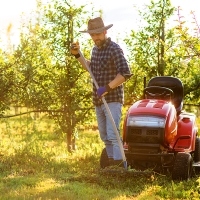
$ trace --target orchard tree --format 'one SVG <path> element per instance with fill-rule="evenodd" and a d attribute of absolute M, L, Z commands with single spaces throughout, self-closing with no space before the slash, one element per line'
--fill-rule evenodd
<path fill-rule="evenodd" d="M 155 76 L 161 76 L 166 75 L 166 69 L 169 63 L 170 58 L 173 62 L 173 68 L 175 67 L 174 65 L 178 65 L 177 62 L 178 58 L 172 59 L 176 55 L 169 57 L 166 47 L 164 46 L 169 45 L 168 50 L 173 45 L 176 39 L 171 30 L 166 30 L 166 24 L 167 20 L 173 15 L 174 9 L 171 5 L 169 0 L 159 0 L 158 2 L 152 1 L 150 5 L 145 5 L 145 7 L 141 12 L 139 9 L 139 15 L 141 18 L 141 26 L 138 31 L 132 30 L 130 37 L 125 39 L 129 52 L 131 56 L 129 59 L 132 64 L 132 69 L 133 73 L 137 75 L 134 80 L 132 85 L 129 82 L 129 88 L 128 93 L 132 95 L 134 100 L 135 99 L 141 98 L 142 94 L 141 88 L 143 88 L 144 76 L 147 80 Z"/>
<path fill-rule="evenodd" d="M 200 48 L 200 28 L 199 24 L 200 22 L 198 22 L 194 11 L 191 11 L 191 17 L 192 21 L 190 22 L 186 21 L 185 18 L 181 13 L 181 9 L 182 8 L 178 7 L 177 13 L 178 19 L 175 21 L 177 21 L 177 25 L 175 28 L 176 35 L 180 38 L 179 47 L 179 51 L 184 52 L 184 56 L 182 57 L 182 61 L 185 65 L 185 69 L 181 71 L 181 76 L 185 77 L 183 80 L 185 87 L 185 102 L 188 103 L 192 103 L 199 104 L 200 102 Z"/>
<path fill-rule="evenodd" d="M 61 0 L 57 1 L 52 0 L 43 10 L 40 4 L 38 5 L 39 11 L 37 20 L 29 23 L 28 29 L 24 30 L 21 35 L 21 43 L 18 49 L 15 53 L 16 58 L 18 61 L 18 73 L 21 74 L 21 88 L 19 91 L 21 95 L 21 100 L 26 106 L 48 112 L 51 118 L 53 118 L 60 128 L 62 133 L 66 134 L 68 151 L 71 151 L 75 149 L 75 138 L 77 131 L 77 125 L 85 123 L 93 114 L 93 107 L 91 103 L 91 80 L 88 73 L 84 70 L 70 52 L 70 47 L 72 42 L 81 39 L 78 32 L 82 25 L 82 24 L 86 25 L 87 16 L 93 13 L 84 11 L 85 7 L 83 6 L 78 8 L 69 1 L 65 1 Z M 89 55 L 89 52 L 83 51 L 86 57 Z"/>
<path fill-rule="evenodd" d="M 10 53 L 5 51 L 7 50 L 0 49 L 0 86 L 1 84 L 0 91 L 0 117 L 2 117 L 5 115 L 5 111 L 9 109 L 10 105 L 13 103 L 14 97 L 14 92 L 16 84 L 15 81 L 16 76 L 15 75 L 15 70 L 13 66 L 15 63 L 12 55 L 8 54 Z"/>
<path fill-rule="evenodd" d="M 148 80 L 155 76 L 172 76 L 177 77 L 181 79 L 185 86 L 185 95 L 187 96 L 188 92 L 192 89 L 190 84 L 188 85 L 184 83 L 194 83 L 194 76 L 198 79 L 199 75 L 197 67 L 197 63 L 191 63 L 190 68 L 185 61 L 188 55 L 187 48 L 188 47 L 184 48 L 183 40 L 183 36 L 180 36 L 181 34 L 177 32 L 177 28 L 174 24 L 173 28 L 171 25 L 172 19 L 175 13 L 175 8 L 171 6 L 170 0 L 159 0 L 157 1 L 151 1 L 150 5 L 146 5 L 142 11 L 139 11 L 140 15 L 143 20 L 142 25 L 138 31 L 133 30 L 129 38 L 125 39 L 127 45 L 131 55 L 130 60 L 132 63 L 132 69 L 133 73 L 137 75 L 132 83 L 129 83 L 129 87 L 128 92 L 129 96 L 132 95 L 132 99 L 137 99 L 142 96 L 143 82 L 144 76 Z M 195 42 L 188 38 L 189 35 L 187 35 L 188 41 L 193 43 Z M 190 100 L 192 100 L 194 96 L 190 96 Z"/>
<path fill-rule="evenodd" d="M 6 38 L 4 40 L 1 44 L 0 55 L 0 103 L 0 117 L 5 117 L 5 111 L 9 110 L 10 109 L 10 105 L 12 105 L 16 99 L 15 96 L 15 88 L 17 87 L 16 80 L 16 73 L 15 64 L 16 62 L 13 55 L 13 47 L 11 42 L 12 28 L 12 24 L 9 24 L 6 30 L 5 34 Z"/>

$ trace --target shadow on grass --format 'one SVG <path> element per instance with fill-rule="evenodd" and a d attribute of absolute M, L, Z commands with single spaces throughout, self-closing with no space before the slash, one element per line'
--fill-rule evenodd
<path fill-rule="evenodd" d="M 2 148 L 4 153 L 0 156 L 0 192 L 0 199 L 63 199 L 72 200 L 76 199 L 80 200 L 91 199 L 105 200 L 118 199 L 147 199 L 151 193 L 153 199 L 160 199 L 155 196 L 158 194 L 163 198 L 170 199 L 174 195 L 170 176 L 163 176 L 156 174 L 148 174 L 146 175 L 140 174 L 103 173 L 99 165 L 99 160 L 102 148 L 98 133 L 83 133 L 79 135 L 79 140 L 77 140 L 78 149 L 71 154 L 66 151 L 66 144 L 64 145 L 63 137 L 51 133 L 39 131 L 31 131 L 27 134 L 13 133 L 8 136 L 5 133 L 2 144 L 6 142 L 11 145 L 5 145 L 5 149 Z M 184 199 L 184 193 L 186 186 L 196 195 L 198 184 L 190 186 L 194 182 L 189 182 L 188 185 L 178 185 L 177 190 L 183 193 L 177 195 Z M 138 197 L 145 192 L 146 197 Z"/>
<path fill-rule="evenodd" d="M 56 198 L 61 199 L 111 199 L 115 197 L 135 196 L 145 189 L 145 184 L 152 183 L 150 177 L 141 176 L 130 176 L 119 174 L 106 174 L 101 171 L 99 167 L 98 157 L 93 156 L 84 158 L 78 157 L 75 160 L 69 159 L 58 161 L 47 155 L 45 157 L 29 152 L 26 148 L 11 156 L 3 156 L 1 160 L 0 170 L 1 174 L 0 179 L 0 190 L 8 192 L 0 194 L 1 199 L 17 199 L 23 198 L 31 199 L 48 198 L 52 199 Z"/>
<path fill-rule="evenodd" d="M 115 199 L 146 199 L 149 194 L 153 195 L 151 199 L 156 199 L 156 195 L 159 194 L 169 199 L 175 194 L 177 199 L 184 197 L 183 192 L 179 194 L 178 191 L 184 191 L 188 186 L 188 190 L 197 187 L 191 182 L 176 186 L 172 186 L 177 188 L 169 192 L 171 181 L 170 177 L 162 176 L 158 174 L 126 173 L 125 174 L 121 173 L 104 173 L 99 167 L 99 157 L 89 156 L 85 158 L 77 157 L 74 159 L 69 159 L 58 161 L 45 155 L 45 157 L 38 155 L 32 154 L 29 152 L 21 151 L 12 156 L 5 157 L 1 159 L 0 172 L 1 170 L 0 181 L 0 190 L 6 192 L 0 194 L 1 199 L 65 199 L 72 200 L 77 199 L 82 200 L 89 199 L 87 200 L 97 199 L 101 200 L 108 199 L 108 200 Z M 139 196 L 146 191 L 147 193 L 145 198 L 139 198 Z M 158 189 L 164 186 L 166 190 Z M 195 189 L 194 189 L 192 194 L 199 194 L 194 193 Z"/>

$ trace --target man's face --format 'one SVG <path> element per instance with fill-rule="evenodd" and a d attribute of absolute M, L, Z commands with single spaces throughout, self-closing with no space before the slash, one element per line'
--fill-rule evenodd
<path fill-rule="evenodd" d="M 106 31 L 105 31 L 101 33 L 91 33 L 90 35 L 92 39 L 98 48 L 99 47 L 103 47 L 101 46 L 105 43 L 106 37 Z"/>

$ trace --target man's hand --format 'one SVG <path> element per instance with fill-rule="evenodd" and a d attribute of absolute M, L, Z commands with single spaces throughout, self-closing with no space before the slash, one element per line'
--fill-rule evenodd
<path fill-rule="evenodd" d="M 109 86 L 110 85 L 107 85 L 103 87 L 99 87 L 97 90 L 97 94 L 100 99 L 102 97 L 112 90 Z"/>
<path fill-rule="evenodd" d="M 76 58 L 80 57 L 79 52 L 78 52 L 80 48 L 78 40 L 77 42 L 73 42 L 71 46 L 71 54 L 75 56 Z"/>

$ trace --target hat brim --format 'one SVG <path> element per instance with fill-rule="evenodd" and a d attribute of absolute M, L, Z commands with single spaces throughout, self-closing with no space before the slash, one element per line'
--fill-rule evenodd
<path fill-rule="evenodd" d="M 106 30 L 107 30 L 113 26 L 113 24 L 111 24 L 109 25 L 98 29 L 90 30 L 80 31 L 78 32 L 85 33 L 101 33 Z"/>

